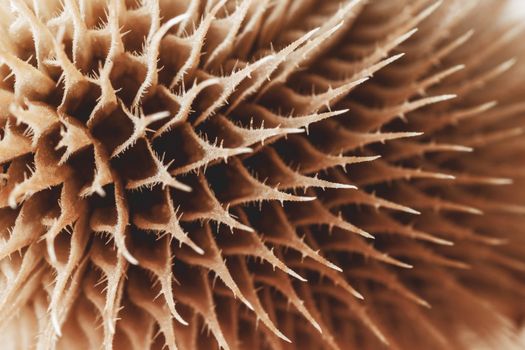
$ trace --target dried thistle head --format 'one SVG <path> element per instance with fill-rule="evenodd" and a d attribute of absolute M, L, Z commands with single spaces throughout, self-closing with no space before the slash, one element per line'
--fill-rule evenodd
<path fill-rule="evenodd" d="M 3 345 L 15 349 L 306 349 L 433 349 L 512 348 L 525 319 L 524 296 L 525 211 L 524 70 L 517 63 L 524 53 L 520 38 L 523 26 L 497 20 L 505 1 L 447 0 L 179 0 L 88 0 L 38 1 L 13 0 L 0 2 L 0 101 L 1 142 L 0 233 L 0 322 Z"/>

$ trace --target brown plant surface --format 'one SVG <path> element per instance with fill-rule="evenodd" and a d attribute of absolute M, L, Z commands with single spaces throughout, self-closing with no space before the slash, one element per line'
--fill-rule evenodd
<path fill-rule="evenodd" d="M 518 335 L 525 323 L 525 84 L 523 24 L 500 20 L 506 1 L 494 0 L 9 0 L 0 1 L 0 213 L 0 338 L 6 349 L 334 349 L 440 349 L 519 348 Z"/>

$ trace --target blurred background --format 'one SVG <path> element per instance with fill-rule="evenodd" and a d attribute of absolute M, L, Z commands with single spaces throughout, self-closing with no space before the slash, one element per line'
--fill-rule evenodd
<path fill-rule="evenodd" d="M 525 22 L 525 0 L 509 0 L 508 11 L 509 16 L 516 18 L 521 17 Z"/>

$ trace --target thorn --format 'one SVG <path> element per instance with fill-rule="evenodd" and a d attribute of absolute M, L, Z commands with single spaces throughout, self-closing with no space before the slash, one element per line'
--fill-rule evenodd
<path fill-rule="evenodd" d="M 125 250 L 122 253 L 122 254 L 127 261 L 131 264 L 134 265 L 138 265 L 139 263 L 137 259 L 131 255 L 127 249 L 123 249 Z"/>
<path fill-rule="evenodd" d="M 61 337 L 62 335 L 61 328 L 56 314 L 56 310 L 53 310 L 51 313 L 51 321 L 55 332 L 58 337 Z"/>

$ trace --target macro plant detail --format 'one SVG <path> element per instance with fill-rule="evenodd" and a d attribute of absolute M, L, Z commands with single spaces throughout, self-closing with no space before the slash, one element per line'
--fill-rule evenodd
<path fill-rule="evenodd" d="M 506 1 L 448 0 L 8 0 L 0 2 L 0 164 L 0 338 L 7 349 L 440 349 L 519 348 L 525 319 L 525 155 L 525 84 L 523 24 L 501 19 Z"/>

